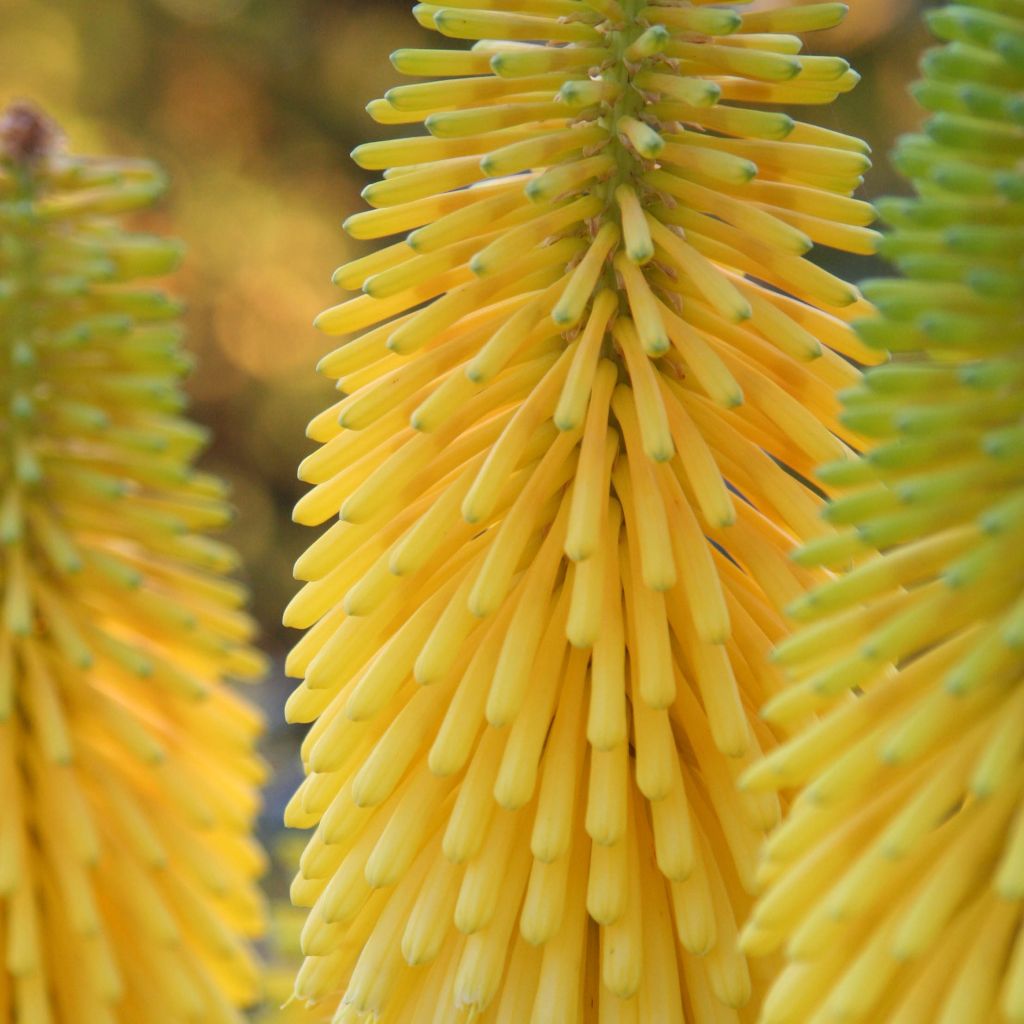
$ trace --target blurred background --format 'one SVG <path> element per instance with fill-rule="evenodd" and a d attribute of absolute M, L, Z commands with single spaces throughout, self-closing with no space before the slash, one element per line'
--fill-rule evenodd
<path fill-rule="evenodd" d="M 283 806 L 300 776 L 296 751 L 300 730 L 283 726 L 280 708 L 289 689 L 279 667 L 293 639 L 280 625 L 280 612 L 294 591 L 290 566 L 314 533 L 291 523 L 289 510 L 303 491 L 294 474 L 299 460 L 311 449 L 303 434 L 308 419 L 333 400 L 331 384 L 315 376 L 314 364 L 333 344 L 309 326 L 318 310 L 340 300 L 329 279 L 334 267 L 359 254 L 361 245 L 344 238 L 340 225 L 345 216 L 364 207 L 358 193 L 371 178 L 347 159 L 354 145 L 395 131 L 375 125 L 362 109 L 397 80 L 387 55 L 401 46 L 446 45 L 413 21 L 410 0 L 0 0 L 0 103 L 31 98 L 59 121 L 76 151 L 150 156 L 170 171 L 173 187 L 158 216 L 156 230 L 185 239 L 189 256 L 170 286 L 188 300 L 189 345 L 198 363 L 189 383 L 194 417 L 209 427 L 214 438 L 204 463 L 231 483 L 238 514 L 229 538 L 243 554 L 263 643 L 276 669 L 258 693 L 269 719 L 265 751 L 274 769 L 263 821 L 265 837 L 277 860 L 267 886 L 273 898 L 286 897 L 290 849 L 279 823 Z M 851 0 L 851 14 L 842 28 L 808 39 L 808 52 L 834 52 L 848 58 L 865 78 L 858 89 L 829 108 L 808 108 L 799 115 L 869 140 L 876 162 L 862 193 L 867 198 L 904 189 L 885 159 L 894 137 L 917 126 L 920 114 L 905 93 L 927 39 L 917 16 L 924 0 Z M 855 281 L 881 269 L 863 258 L 837 259 L 825 250 L 821 261 Z M 277 924 L 286 947 L 295 924 L 283 910 Z M 754 7 L 778 5 L 780 0 L 755 0 Z"/>

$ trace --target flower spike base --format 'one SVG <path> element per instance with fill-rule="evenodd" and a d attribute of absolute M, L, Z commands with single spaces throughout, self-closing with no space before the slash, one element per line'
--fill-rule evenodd
<path fill-rule="evenodd" d="M 177 305 L 160 292 L 138 287 L 136 281 L 172 270 L 180 255 L 175 242 L 123 231 L 117 215 L 149 205 L 164 189 L 161 173 L 143 161 L 74 158 L 62 152 L 52 128 L 33 109 L 17 104 L 0 116 L 0 1021 L 4 1024 L 235 1024 L 259 990 L 247 938 L 260 930 L 261 904 L 253 882 L 263 862 L 249 835 L 261 769 L 251 750 L 259 719 L 225 684 L 224 677 L 259 673 L 260 661 L 246 645 L 251 623 L 239 609 L 245 593 L 222 576 L 235 565 L 233 554 L 205 534 L 227 516 L 220 482 L 191 469 L 203 433 L 181 416 L 180 377 L 189 365 L 180 348 Z"/>
<path fill-rule="evenodd" d="M 796 32 L 835 25 L 845 8 L 829 2 L 747 14 L 695 4 L 589 0 L 479 0 L 413 9 L 420 23 L 473 47 L 398 51 L 395 68 L 417 79 L 369 105 L 377 121 L 428 129 L 356 149 L 357 163 L 386 173 L 363 193 L 372 208 L 348 219 L 352 236 L 391 242 L 336 271 L 337 284 L 363 293 L 319 315 L 325 333 L 352 336 L 320 364 L 344 396 L 309 426 L 320 447 L 299 470 L 313 487 L 295 509 L 299 523 L 335 522 L 296 564 L 305 585 L 286 610 L 285 623 L 306 630 L 286 668 L 302 681 L 287 705 L 291 721 L 314 722 L 302 748 L 307 777 L 286 813 L 289 824 L 315 829 L 293 885 L 293 901 L 309 908 L 296 994 L 339 1024 L 426 1022 L 752 1021 L 770 965 L 748 966 L 736 943 L 755 883 L 756 849 L 781 812 L 776 798 L 740 795 L 735 777 L 776 740 L 754 710 L 780 688 L 766 652 L 785 633 L 781 609 L 817 577 L 787 560 L 792 543 L 823 533 L 817 495 L 802 482 L 818 461 L 846 454 L 835 391 L 858 378 L 844 354 L 875 361 L 845 322 L 867 308 L 855 290 L 805 259 L 814 241 L 860 253 L 874 248 L 871 207 L 850 197 L 868 163 L 862 143 L 778 113 L 777 105 L 825 103 L 857 82 L 844 60 L 802 55 Z"/>
<path fill-rule="evenodd" d="M 751 794 L 804 786 L 786 822 L 769 841 L 762 877 L 770 885 L 744 936 L 750 951 L 785 949 L 790 962 L 765 1003 L 764 1023 L 1007 1024 L 1024 1020 L 1024 303 L 1024 191 L 1021 101 L 1024 84 L 1024 7 L 1018 2 L 987 1 L 943 7 L 928 15 L 933 30 L 948 44 L 926 54 L 916 96 L 933 115 L 921 133 L 902 142 L 895 159 L 918 190 L 915 199 L 888 201 L 882 212 L 894 228 L 883 248 L 904 277 L 864 285 L 882 314 L 861 324 L 863 339 L 903 354 L 902 361 L 874 370 L 845 399 L 844 422 L 873 439 L 862 462 L 825 466 L 820 477 L 845 492 L 827 510 L 838 537 L 806 548 L 800 562 L 847 568 L 836 580 L 795 603 L 793 613 L 809 623 L 776 650 L 776 661 L 791 670 L 795 684 L 764 709 L 770 722 L 819 719 L 754 769 L 746 781 Z"/>

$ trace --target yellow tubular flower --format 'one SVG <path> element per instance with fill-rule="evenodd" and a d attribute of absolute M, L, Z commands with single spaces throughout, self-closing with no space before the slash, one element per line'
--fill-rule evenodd
<path fill-rule="evenodd" d="M 896 161 L 918 189 L 917 198 L 887 202 L 883 212 L 894 228 L 883 247 L 906 277 L 864 285 L 882 314 L 861 324 L 863 340 L 907 353 L 903 361 L 873 370 L 845 398 L 844 423 L 876 439 L 862 462 L 825 466 L 821 478 L 848 491 L 827 512 L 840 534 L 805 548 L 799 564 L 845 566 L 847 572 L 796 602 L 792 613 L 810 623 L 777 648 L 776 661 L 791 671 L 795 683 L 764 709 L 773 723 L 816 721 L 754 768 L 745 781 L 751 795 L 803 786 L 785 824 L 770 839 L 760 875 L 770 886 L 748 925 L 743 945 L 754 953 L 784 949 L 790 961 L 765 1002 L 764 1024 L 824 1024 L 835 1021 L 884 1024 L 1018 1024 L 1024 1020 L 1024 375 L 1024 193 L 1021 89 L 1024 84 L 1024 8 L 1018 0 L 980 0 L 938 9 L 928 20 L 945 45 L 927 54 L 917 96 L 933 114 L 923 133 L 902 143 Z"/>
<path fill-rule="evenodd" d="M 866 308 L 856 291 L 804 258 L 814 240 L 859 252 L 874 247 L 870 207 L 849 197 L 869 163 L 861 142 L 745 103 L 824 103 L 857 81 L 843 60 L 802 55 L 797 32 L 835 25 L 846 8 L 829 2 L 746 14 L 695 4 L 602 0 L 478 0 L 414 8 L 419 22 L 473 48 L 398 51 L 394 66 L 425 81 L 395 87 L 368 109 L 383 124 L 425 124 L 429 134 L 359 146 L 356 162 L 386 174 L 363 193 L 373 208 L 346 222 L 355 238 L 402 237 L 338 270 L 335 281 L 364 293 L 320 314 L 319 327 L 350 339 L 320 362 L 344 397 L 312 421 L 308 434 L 323 445 L 303 462 L 299 476 L 313 485 L 294 515 L 311 527 L 340 516 L 296 564 L 306 584 L 285 611 L 286 624 L 308 630 L 286 665 L 301 682 L 287 704 L 290 721 L 314 723 L 302 747 L 307 777 L 286 811 L 289 825 L 313 829 L 291 896 L 309 909 L 295 996 L 334 1013 L 335 1023 L 633 1021 L 708 1024 L 752 1020 L 771 965 L 746 963 L 736 939 L 754 888 L 756 848 L 780 815 L 778 799 L 739 794 L 735 778 L 776 740 L 754 711 L 781 688 L 766 654 L 784 632 L 781 608 L 817 577 L 786 558 L 793 542 L 823 533 L 819 497 L 801 481 L 819 461 L 846 453 L 835 390 L 858 379 L 845 355 L 875 361 L 846 323 Z"/>
<path fill-rule="evenodd" d="M 234 564 L 233 553 L 205 535 L 228 516 L 221 484 L 191 467 L 204 434 L 181 416 L 180 378 L 189 365 L 180 348 L 177 303 L 131 282 L 170 271 L 180 258 L 176 243 L 122 230 L 116 215 L 149 205 L 164 189 L 160 172 L 143 161 L 73 158 L 62 153 L 50 127 L 31 109 L 17 104 L 0 117 L 0 799 L 0 1021 L 10 1024 L 168 1024 L 241 1021 L 238 1009 L 256 995 L 258 974 L 246 939 L 261 928 L 261 902 L 254 884 L 263 857 L 249 836 L 262 769 L 252 750 L 259 716 L 225 685 L 224 677 L 259 673 L 260 660 L 246 645 L 251 629 L 240 588 L 222 577 Z"/>

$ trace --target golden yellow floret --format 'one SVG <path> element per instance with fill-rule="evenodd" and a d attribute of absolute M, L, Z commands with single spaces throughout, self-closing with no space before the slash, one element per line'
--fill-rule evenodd
<path fill-rule="evenodd" d="M 871 207 L 850 197 L 869 163 L 861 142 L 781 114 L 778 104 L 825 103 L 857 81 L 843 60 L 802 56 L 794 32 L 834 26 L 846 9 L 830 2 L 759 12 L 632 0 L 470 0 L 414 8 L 419 23 L 472 47 L 398 51 L 395 68 L 421 81 L 396 87 L 368 108 L 380 123 L 425 126 L 426 132 L 357 147 L 355 161 L 385 175 L 363 192 L 371 208 L 346 221 L 353 237 L 388 243 L 336 271 L 335 282 L 361 292 L 317 318 L 324 333 L 350 337 L 319 364 L 342 396 L 308 428 L 319 447 L 299 469 L 311 488 L 294 510 L 297 522 L 329 526 L 295 566 L 304 585 L 284 614 L 287 625 L 306 630 L 286 666 L 301 682 L 287 703 L 290 720 L 313 723 L 302 746 L 306 778 L 286 812 L 289 825 L 314 829 L 291 892 L 295 904 L 309 907 L 295 996 L 335 1022 L 720 1022 L 753 1020 L 773 965 L 745 960 L 736 939 L 754 893 L 757 846 L 781 814 L 777 797 L 739 793 L 736 778 L 777 740 L 755 711 L 782 687 L 766 653 L 786 632 L 781 609 L 819 577 L 787 559 L 793 542 L 831 533 L 807 477 L 822 458 L 843 458 L 855 436 L 838 421 L 837 389 L 859 378 L 848 357 L 878 362 L 847 324 L 868 308 L 855 289 L 805 258 L 814 241 L 858 252 L 874 247 Z"/>
<path fill-rule="evenodd" d="M 259 992 L 259 970 L 248 941 L 261 929 L 262 907 L 255 881 L 264 860 L 250 833 L 263 769 L 252 750 L 261 719 L 224 681 L 260 673 L 241 587 L 224 577 L 235 566 L 235 554 L 207 534 L 229 516 L 221 482 L 192 468 L 204 433 L 182 416 L 181 376 L 187 369 L 175 300 L 136 282 L 168 273 L 179 261 L 181 247 L 165 238 L 126 232 L 118 216 L 149 205 L 165 188 L 161 172 L 144 161 L 79 158 L 64 153 L 47 121 L 22 104 L 0 115 L 0 1021 L 12 1024 L 180 1024 L 187 1020 L 236 1024 Z"/>

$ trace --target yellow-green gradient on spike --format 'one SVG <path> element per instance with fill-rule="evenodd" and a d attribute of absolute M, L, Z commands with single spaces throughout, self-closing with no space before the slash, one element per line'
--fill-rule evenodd
<path fill-rule="evenodd" d="M 242 1007 L 259 995 L 258 973 L 248 942 L 261 929 L 262 905 L 255 883 L 263 858 L 250 836 L 262 769 L 252 750 L 260 719 L 224 682 L 260 673 L 260 659 L 247 645 L 251 630 L 241 589 L 224 576 L 236 563 L 232 552 L 207 535 L 229 515 L 220 482 L 192 468 L 203 433 L 182 417 L 181 377 L 189 365 L 181 347 L 178 304 L 144 282 L 175 268 L 181 249 L 174 241 L 124 230 L 120 215 L 148 206 L 164 189 L 164 178 L 152 164 L 136 160 L 78 158 L 65 152 L 53 128 L 36 111 L 19 103 L 0 115 L 0 1023 L 15 1024 L 182 1024 L 186 1021 L 240 1024 Z"/>
<path fill-rule="evenodd" d="M 842 59 L 803 55 L 799 32 L 836 25 L 843 4 L 792 5 L 766 12 L 630 0 L 473 0 L 413 8 L 417 21 L 447 38 L 437 49 L 398 50 L 391 60 L 410 80 L 369 105 L 370 115 L 405 136 L 357 147 L 355 161 L 384 175 L 363 193 L 372 208 L 348 218 L 349 233 L 382 245 L 334 274 L 341 288 L 363 292 L 321 313 L 319 327 L 346 340 L 319 364 L 341 394 L 308 428 L 319 447 L 299 469 L 311 488 L 294 510 L 303 525 L 331 524 L 295 566 L 304 585 L 285 613 L 286 624 L 306 630 L 286 665 L 301 682 L 287 704 L 290 721 L 313 723 L 302 748 L 306 778 L 286 812 L 290 826 L 314 829 L 292 889 L 294 903 L 308 908 L 296 997 L 336 1023 L 752 1022 L 774 966 L 742 956 L 737 934 L 752 901 L 758 845 L 781 816 L 778 798 L 740 794 L 735 779 L 778 739 L 755 711 L 782 687 L 767 652 L 786 634 L 782 608 L 822 576 L 787 559 L 794 543 L 833 534 L 806 479 L 823 458 L 843 458 L 856 435 L 839 422 L 837 392 L 859 378 L 847 357 L 878 361 L 847 324 L 869 308 L 856 291 L 806 258 L 814 241 L 857 253 L 874 249 L 871 207 L 850 197 L 869 163 L 862 143 L 783 114 L 783 108 L 828 102 L 858 80 Z"/>
<path fill-rule="evenodd" d="M 916 187 L 916 197 L 886 202 L 882 213 L 893 227 L 882 248 L 903 276 L 864 285 L 880 314 L 858 326 L 866 344 L 895 350 L 897 362 L 869 372 L 861 385 L 844 395 L 843 423 L 872 438 L 862 462 L 824 466 L 820 478 L 843 491 L 826 512 L 839 534 L 806 547 L 797 562 L 844 570 L 835 580 L 794 603 L 792 612 L 805 626 L 776 649 L 776 662 L 790 671 L 794 683 L 763 709 L 769 722 L 806 726 L 747 775 L 750 795 L 802 786 L 785 824 L 770 839 L 760 874 L 768 889 L 747 926 L 743 945 L 752 952 L 784 951 L 789 962 L 766 1001 L 763 1024 L 870 1022 L 874 1024 L 1008 1024 L 1024 1020 L 1024 302 L 1024 5 L 1018 0 L 979 0 L 940 7 L 927 20 L 944 44 L 926 54 L 916 96 L 931 115 L 922 132 L 901 143 L 895 162 Z"/>

